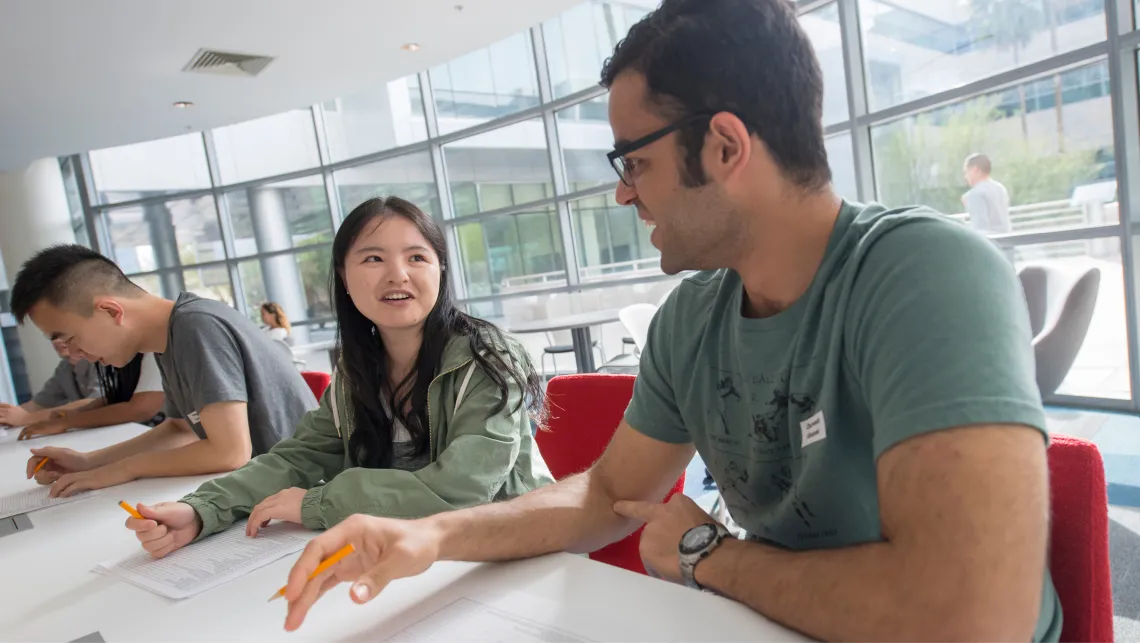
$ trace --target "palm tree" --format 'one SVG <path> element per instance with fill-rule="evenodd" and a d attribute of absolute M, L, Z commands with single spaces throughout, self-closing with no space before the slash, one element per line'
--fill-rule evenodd
<path fill-rule="evenodd" d="M 995 48 L 1012 50 L 1014 67 L 1020 67 L 1020 52 L 1046 25 L 1046 16 L 1040 4 L 1031 0 L 971 0 L 970 4 L 973 11 L 971 23 L 979 35 L 977 42 L 991 41 Z M 1027 109 L 1024 85 L 1020 83 L 1017 88 L 1021 110 L 1021 122 L 1023 135 L 1028 136 L 1026 115 Z"/>

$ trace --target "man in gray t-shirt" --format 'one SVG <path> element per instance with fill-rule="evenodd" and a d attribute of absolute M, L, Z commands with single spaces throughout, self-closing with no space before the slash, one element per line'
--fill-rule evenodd
<path fill-rule="evenodd" d="M 971 227 L 986 235 L 1011 233 L 1011 225 L 1009 211 L 1010 200 L 1006 187 L 991 178 L 992 165 L 990 159 L 983 154 L 972 154 L 964 163 L 964 177 L 971 189 L 963 195 L 962 200 L 968 214 Z"/>
<path fill-rule="evenodd" d="M 97 366 L 82 358 L 70 356 L 66 347 L 59 342 L 53 341 L 53 347 L 61 358 L 51 376 L 31 400 L 20 405 L 0 404 L 0 426 L 25 426 L 49 420 L 52 412 L 58 409 L 80 406 L 101 395 Z"/>
<path fill-rule="evenodd" d="M 237 311 L 223 304 L 183 293 L 177 302 L 153 295 L 131 282 L 112 261 L 80 245 L 54 246 L 38 253 L 23 266 L 12 287 L 11 310 L 21 324 L 28 318 L 47 336 L 89 361 L 123 367 L 139 353 L 155 353 L 167 399 L 167 420 L 134 438 L 87 454 L 51 446 L 32 450 L 26 473 L 42 484 L 52 484 L 51 496 L 66 496 L 80 491 L 111 486 L 142 478 L 220 473 L 236 469 L 289 435 L 304 414 L 318 405 L 290 358 Z"/>
<path fill-rule="evenodd" d="M 167 350 L 157 356 L 166 395 L 166 415 L 171 418 L 186 419 L 199 437 L 207 438 L 199 417 L 202 409 L 213 402 L 246 402 L 253 456 L 265 453 L 281 439 L 291 436 L 296 423 L 309 410 L 315 407 L 315 399 L 290 359 L 274 346 L 270 338 L 231 306 L 183 292 L 175 303 L 170 317 Z"/>

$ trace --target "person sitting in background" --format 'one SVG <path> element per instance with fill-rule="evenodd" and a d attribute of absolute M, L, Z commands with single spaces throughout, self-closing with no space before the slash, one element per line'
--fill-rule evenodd
<path fill-rule="evenodd" d="M 411 202 L 391 197 L 366 201 L 347 216 L 334 239 L 332 275 L 343 361 L 318 410 L 308 413 L 293 436 L 232 474 L 208 482 L 180 501 L 138 507 L 144 518 L 126 521 L 150 554 L 158 558 L 247 516 L 246 534 L 254 537 L 271 519 L 299 523 L 311 529 L 326 529 L 354 513 L 417 517 L 514 497 L 553 482 L 530 431 L 528 408 L 537 414 L 542 407 L 542 386 L 525 349 L 490 323 L 464 314 L 456 307 L 444 272 L 449 264 L 444 235 L 438 225 Z"/>
<path fill-rule="evenodd" d="M 77 355 L 70 355 L 65 344 L 57 340 L 52 340 L 52 346 L 61 359 L 53 373 L 38 393 L 29 401 L 19 405 L 0 404 L 0 427 L 18 427 L 31 425 L 49 420 L 54 412 L 64 411 L 84 406 L 99 396 L 99 382 L 97 366 Z"/>
<path fill-rule="evenodd" d="M 60 245 L 43 250 L 23 265 L 11 289 L 11 307 L 20 324 L 29 319 L 49 338 L 59 340 L 90 361 L 124 367 L 141 352 L 155 353 L 166 397 L 165 420 L 151 430 L 125 442 L 88 453 L 53 447 L 33 449 L 27 464 L 28 478 L 42 459 L 49 458 L 48 464 L 33 475 L 39 484 L 52 484 L 52 497 L 120 484 L 139 478 L 193 475 L 234 471 L 290 434 L 302 416 L 317 405 L 312 393 L 289 359 L 248 319 L 230 306 L 183 292 L 175 302 L 151 295 L 129 280 L 111 260 L 80 245 Z"/>
<path fill-rule="evenodd" d="M 161 413 L 165 400 L 162 383 L 155 357 L 152 353 L 139 353 L 124 368 L 96 365 L 101 396 L 74 410 L 61 410 L 53 411 L 50 419 L 26 426 L 19 436 L 19 440 L 63 433 L 67 431 L 96 428 L 134 422 L 153 427 L 165 418 Z"/>
<path fill-rule="evenodd" d="M 291 345 L 291 325 L 282 307 L 278 304 L 274 302 L 266 302 L 261 305 L 260 310 L 261 318 L 264 325 L 264 329 L 271 339 L 285 342 Z"/>

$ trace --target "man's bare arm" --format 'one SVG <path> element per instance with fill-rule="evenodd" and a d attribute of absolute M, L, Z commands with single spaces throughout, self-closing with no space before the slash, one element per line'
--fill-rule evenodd
<path fill-rule="evenodd" d="M 133 438 L 88 454 L 92 468 L 108 465 L 136 455 L 177 448 L 200 440 L 185 420 L 168 419 L 153 428 Z"/>
<path fill-rule="evenodd" d="M 693 457 L 694 447 L 690 444 L 669 444 L 641 434 L 623 421 L 602 458 L 588 471 L 509 501 L 440 514 L 426 519 L 438 530 L 442 538 L 439 559 L 447 560 L 484 561 L 526 558 L 558 551 L 590 552 L 622 538 L 637 528 L 638 524 L 614 513 L 612 507 L 617 499 L 636 499 L 657 502 L 663 498 Z"/>
<path fill-rule="evenodd" d="M 183 476 L 227 472 L 237 469 L 250 460 L 252 452 L 246 402 L 222 402 L 207 405 L 200 413 L 200 420 L 207 439 L 193 441 L 167 450 L 138 454 L 125 459 L 120 464 L 128 470 L 134 478 Z"/>
<path fill-rule="evenodd" d="M 100 405 L 65 415 L 61 421 L 70 429 L 82 429 L 102 427 L 132 422 L 145 422 L 153 418 L 162 410 L 166 398 L 163 392 L 144 392 L 133 395 L 131 399 L 125 402 L 108 405 Z"/>
<path fill-rule="evenodd" d="M 1047 464 L 1041 433 L 1022 426 L 978 426 L 948 430 L 912 438 L 887 451 L 877 463 L 880 510 L 884 542 L 836 549 L 794 552 L 742 541 L 728 541 L 696 567 L 697 582 L 744 603 L 779 622 L 823 640 L 1031 640 L 1038 615 L 1046 560 L 1049 514 Z"/>

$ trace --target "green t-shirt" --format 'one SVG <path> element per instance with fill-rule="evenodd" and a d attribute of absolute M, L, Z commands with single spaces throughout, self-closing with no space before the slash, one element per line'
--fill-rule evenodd
<path fill-rule="evenodd" d="M 764 319 L 742 317 L 742 280 L 733 270 L 702 272 L 681 282 L 652 322 L 626 421 L 643 434 L 668 443 L 694 443 L 716 481 L 733 519 L 755 539 L 793 550 L 841 547 L 882 540 L 876 477 L 877 457 L 904 439 L 941 429 L 981 423 L 1023 424 L 1045 431 L 1045 417 L 1035 380 L 1030 325 L 1018 279 L 1009 263 L 991 243 L 958 223 L 925 209 L 894 209 L 845 203 L 839 214 L 821 265 L 808 291 L 786 310 Z M 1061 607 L 1046 569 L 1036 641 L 1057 641 L 1061 626 Z"/>

